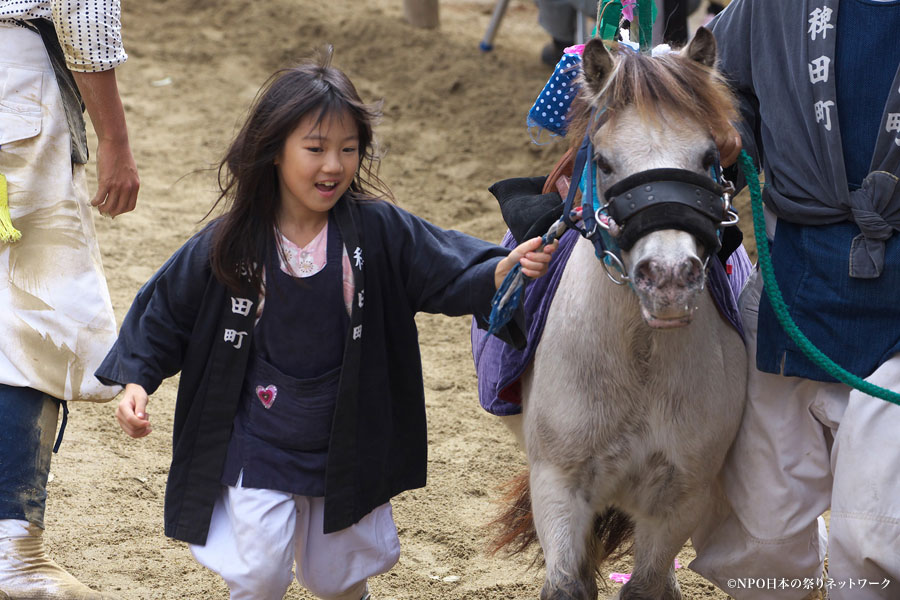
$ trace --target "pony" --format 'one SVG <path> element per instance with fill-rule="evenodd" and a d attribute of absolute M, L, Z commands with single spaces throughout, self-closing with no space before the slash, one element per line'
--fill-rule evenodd
<path fill-rule="evenodd" d="M 582 122 L 592 149 L 596 191 L 612 221 L 605 224 L 622 252 L 606 262 L 590 240 L 580 236 L 566 262 L 533 359 L 521 378 L 523 413 L 520 421 L 529 471 L 527 479 L 500 519 L 499 546 L 519 552 L 538 540 L 546 569 L 541 600 L 593 600 L 598 596 L 597 575 L 601 563 L 630 542 L 634 555 L 633 575 L 620 591 L 621 600 L 681 600 L 672 561 L 703 519 L 713 512 L 720 468 L 737 431 L 745 399 L 747 357 L 741 334 L 721 316 L 706 286 L 708 261 L 714 261 L 726 215 L 720 188 L 710 173 L 718 169 L 718 153 L 711 131 L 725 130 L 736 116 L 733 96 L 715 68 L 717 46 L 710 31 L 702 28 L 681 52 L 651 57 L 623 49 L 613 55 L 600 40 L 592 39 L 584 49 L 579 97 L 594 113 Z M 702 211 L 696 210 L 702 199 L 714 201 Z M 654 203 L 655 193 L 667 201 Z M 610 263 L 622 272 L 611 273 Z"/>

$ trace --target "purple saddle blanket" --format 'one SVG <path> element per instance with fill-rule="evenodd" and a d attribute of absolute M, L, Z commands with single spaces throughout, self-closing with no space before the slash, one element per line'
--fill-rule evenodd
<path fill-rule="evenodd" d="M 542 335 L 549 307 L 553 299 L 566 264 L 579 235 L 577 231 L 569 230 L 561 238 L 558 250 L 554 254 L 546 275 L 529 283 L 524 292 L 524 309 L 528 323 L 526 347 L 518 350 L 473 324 L 471 331 L 471 343 L 478 381 L 479 401 L 485 410 L 500 417 L 521 413 L 521 399 L 520 378 L 531 361 Z M 743 246 L 739 246 L 728 260 L 725 267 L 716 257 L 711 260 L 707 276 L 707 286 L 722 316 L 744 337 L 736 300 L 753 267 Z M 517 244 L 508 231 L 501 244 L 508 248 L 514 248 Z"/>

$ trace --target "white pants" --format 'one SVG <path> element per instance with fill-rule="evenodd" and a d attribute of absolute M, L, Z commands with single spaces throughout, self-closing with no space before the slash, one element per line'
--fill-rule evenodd
<path fill-rule="evenodd" d="M 828 577 L 834 582 L 828 593 L 832 600 L 900 599 L 900 406 L 871 397 L 842 384 L 820 382 L 759 372 L 755 366 L 758 307 L 762 287 L 761 276 L 755 271 L 742 294 L 740 303 L 749 352 L 748 401 L 739 432 L 723 469 L 723 483 L 733 511 L 717 524 L 708 523 L 693 537 L 698 556 L 690 567 L 739 600 L 804 598 L 811 592 L 803 587 L 740 589 L 746 578 L 800 580 L 821 578 L 826 549 L 828 554 Z M 867 379 L 872 383 L 896 391 L 900 390 L 900 355 L 894 355 Z M 830 525 L 827 534 L 821 514 L 831 507 Z"/>
<path fill-rule="evenodd" d="M 376 508 L 355 525 L 331 534 L 323 534 L 324 499 L 301 496 L 270 490 L 226 486 L 214 509 L 206 546 L 190 545 L 195 560 L 222 576 L 229 588 L 232 600 L 281 600 L 292 580 L 292 564 L 296 561 L 298 582 L 317 597 L 329 600 L 359 600 L 365 592 L 367 578 L 388 571 L 399 559 L 400 545 L 389 502 Z"/>

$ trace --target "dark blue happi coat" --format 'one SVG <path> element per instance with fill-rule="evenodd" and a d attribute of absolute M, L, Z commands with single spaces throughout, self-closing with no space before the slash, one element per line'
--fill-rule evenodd
<path fill-rule="evenodd" d="M 355 347 L 358 359 L 351 363 L 352 352 L 345 352 L 328 454 L 325 488 L 325 534 L 348 527 L 396 494 L 426 484 L 427 452 L 424 388 L 415 313 L 474 314 L 485 324 L 495 289 L 494 274 L 497 264 L 509 251 L 456 231 L 443 230 L 387 202 L 343 199 L 332 209 L 353 265 L 355 294 L 345 348 Z M 215 223 L 181 247 L 140 290 L 121 327 L 119 337 L 95 375 L 107 383 L 138 383 L 152 394 L 164 379 L 181 371 L 173 432 L 173 455 L 165 496 L 165 534 L 193 544 L 205 544 L 213 506 L 221 491 L 221 478 L 253 340 L 256 296 L 253 290 L 233 291 L 223 286 L 211 272 L 209 254 Z M 518 321 L 512 321 L 504 333 L 516 340 L 524 336 Z"/>
<path fill-rule="evenodd" d="M 850 372 L 865 378 L 900 350 L 900 236 L 900 66 L 900 3 L 859 0 L 756 0 L 732 3 L 710 26 L 718 39 L 740 39 L 743 43 L 720 45 L 719 67 L 737 94 L 742 119 L 737 124 L 744 148 L 765 169 L 763 197 L 767 208 L 778 218 L 771 247 L 775 278 L 793 322 L 819 350 Z M 809 360 L 780 325 L 766 294 L 760 301 L 756 362 L 761 371 L 828 382 L 837 380 Z"/>

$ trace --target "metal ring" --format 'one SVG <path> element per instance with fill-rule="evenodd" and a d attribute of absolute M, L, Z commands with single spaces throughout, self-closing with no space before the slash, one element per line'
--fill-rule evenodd
<path fill-rule="evenodd" d="M 608 257 L 615 262 L 615 267 L 617 270 L 618 278 L 614 276 L 610 270 L 611 266 L 605 259 L 601 261 L 607 276 L 615 285 L 623 285 L 629 282 L 630 278 L 625 274 L 626 270 L 624 265 L 620 259 L 614 253 L 609 250 L 605 250 L 604 253 L 605 257 Z"/>
<path fill-rule="evenodd" d="M 720 223 L 720 226 L 725 227 L 736 225 L 739 221 L 739 215 L 734 209 L 730 208 L 726 211 L 729 219 Z"/>
<path fill-rule="evenodd" d="M 610 229 L 608 223 L 604 223 L 600 216 L 601 216 L 601 212 L 608 208 L 609 204 L 605 204 L 605 205 L 597 208 L 594 214 L 595 222 L 597 226 L 607 231 L 611 230 Z"/>

